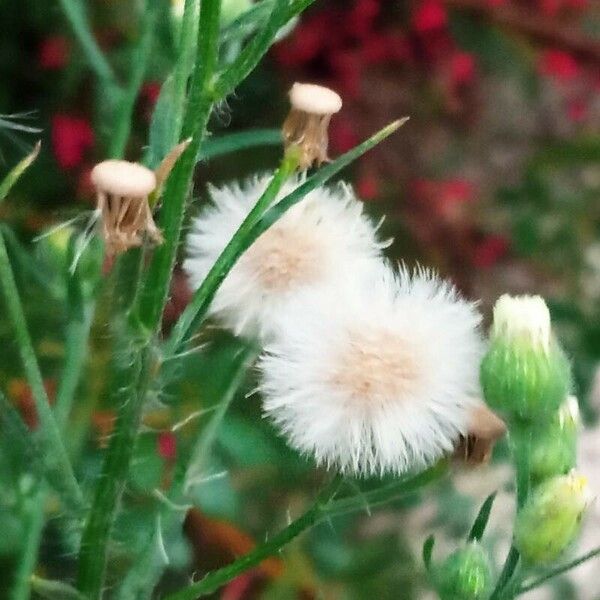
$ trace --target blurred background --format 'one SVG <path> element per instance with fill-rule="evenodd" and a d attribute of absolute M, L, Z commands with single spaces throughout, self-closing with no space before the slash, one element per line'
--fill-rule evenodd
<path fill-rule="evenodd" d="M 600 403 L 600 380 L 596 375 L 600 357 L 600 4 L 595 0 L 318 0 L 271 51 L 265 61 L 213 117 L 210 129 L 215 135 L 254 128 L 279 128 L 288 108 L 286 91 L 294 81 L 319 82 L 341 93 L 345 108 L 331 121 L 330 154 L 336 157 L 396 117 L 411 115 L 407 126 L 344 173 L 375 219 L 387 216 L 382 231 L 396 240 L 389 250 L 390 257 L 433 266 L 456 282 L 467 296 L 479 299 L 486 318 L 495 299 L 503 292 L 541 294 L 547 299 L 561 340 L 574 361 L 577 391 L 586 428 L 581 441 L 581 465 L 599 494 L 600 430 L 595 429 Z M 56 234 L 34 244 L 33 239 L 49 227 L 93 208 L 90 167 L 104 158 L 112 126 L 103 111 L 108 101 L 97 88 L 56 2 L 0 1 L 0 177 L 41 138 L 43 150 L 34 168 L 0 208 L 0 219 L 14 229 L 10 244 L 50 395 L 55 388 L 62 352 L 63 298 L 46 290 L 64 259 L 66 238 Z M 437 532 L 437 554 L 468 530 L 475 508 L 495 489 L 505 490 L 495 505 L 489 542 L 501 553 L 510 534 L 510 472 L 502 460 L 506 449 L 500 444 L 489 467 L 458 467 L 454 480 L 418 496 L 367 515 L 349 516 L 321 526 L 290 545 L 283 558 L 273 558 L 214 596 L 225 599 L 415 599 L 428 597 L 419 554 L 425 536 Z M 211 461 L 212 472 L 186 521 L 187 544 L 181 544 L 181 565 L 192 547 L 199 572 L 224 564 L 282 525 L 310 497 L 323 474 L 292 452 L 261 417 L 258 399 L 242 392 L 226 418 Z M 137 525 L 145 518 L 145 493 L 169 479 L 178 446 L 166 429 L 175 417 L 212 406 L 230 377 L 236 342 L 216 330 L 207 334 L 203 351 L 187 359 L 182 380 L 172 392 L 177 404 L 149 411 L 131 477 L 129 497 L 117 528 L 123 542 L 135 549 Z M 136 103 L 134 125 L 126 156 L 138 161 L 147 142 L 148 124 L 162 84 L 175 59 L 178 4 L 165 1 L 148 73 Z M 134 0 L 87 0 L 94 32 L 118 74 L 126 73 L 138 31 L 138 3 Z M 103 394 L 103 382 L 91 364 L 83 385 L 95 401 L 77 405 L 72 434 L 81 447 L 81 473 L 92 480 L 99 470 L 102 446 L 115 409 Z M 277 145 L 216 157 L 198 168 L 196 194 L 203 203 L 206 182 L 218 183 L 274 168 L 282 150 Z M 7 448 L 0 458 L 0 572 L 9 572 L 20 542 L 19 516 L 9 509 L 15 486 L 24 485 Z M 598 563 L 582 568 L 531 598 L 599 600 Z M 11 346 L 0 344 L 0 385 L 35 428 L 31 397 Z M 45 576 L 69 578 L 75 568 L 70 541 L 49 522 L 40 563 Z M 178 272 L 165 319 L 167 328 L 190 297 L 185 281 Z M 585 550 L 600 543 L 600 518 L 594 510 L 579 548 Z M 9 340 L 9 325 L 0 311 L 0 339 Z M 100 329 L 92 341 L 100 361 L 104 332 Z M 233 15 L 250 2 L 229 2 Z"/>

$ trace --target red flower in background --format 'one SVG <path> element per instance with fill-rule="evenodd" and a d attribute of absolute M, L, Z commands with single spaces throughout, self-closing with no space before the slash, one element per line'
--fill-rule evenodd
<path fill-rule="evenodd" d="M 562 50 L 554 49 L 543 52 L 539 61 L 539 72 L 543 75 L 554 79 L 559 82 L 564 83 L 570 82 L 577 78 L 581 72 L 580 66 L 573 56 Z"/>
<path fill-rule="evenodd" d="M 47 38 L 42 41 L 39 50 L 38 57 L 39 65 L 42 69 L 51 70 L 61 69 L 67 64 L 70 53 L 68 42 L 63 36 L 53 36 Z"/>
<path fill-rule="evenodd" d="M 442 3 L 437 0 L 426 0 L 419 3 L 412 15 L 412 26 L 415 31 L 420 34 L 425 34 L 441 30 L 445 28 L 448 20 L 446 11 Z"/>
<path fill-rule="evenodd" d="M 509 248 L 509 240 L 505 237 L 497 235 L 490 235 L 482 240 L 475 248 L 472 256 L 473 266 L 480 268 L 489 268 L 495 265 L 499 260 L 505 256 Z"/>
<path fill-rule="evenodd" d="M 78 167 L 83 161 L 85 157 L 85 153 L 94 145 L 94 133 L 90 124 L 86 119 L 66 114 L 57 114 L 52 118 L 51 131 L 51 141 L 55 157 L 60 167 L 66 170 Z"/>
<path fill-rule="evenodd" d="M 451 83 L 456 86 L 460 86 L 468 84 L 472 82 L 476 73 L 476 64 L 473 55 L 467 52 L 457 51 L 451 56 L 449 68 Z"/>

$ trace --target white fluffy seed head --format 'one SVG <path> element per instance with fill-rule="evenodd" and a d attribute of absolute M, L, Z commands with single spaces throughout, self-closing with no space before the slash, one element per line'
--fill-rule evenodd
<path fill-rule="evenodd" d="M 299 296 L 278 322 L 277 334 L 260 361 L 265 411 L 293 446 L 301 452 L 314 456 L 317 462 L 344 472 L 361 475 L 402 473 L 428 465 L 452 450 L 459 435 L 467 433 L 472 408 L 477 405 L 478 369 L 482 346 L 478 329 L 480 317 L 472 304 L 461 299 L 453 287 L 441 281 L 428 271 L 418 270 L 411 275 L 404 267 L 397 274 L 385 266 L 381 266 L 341 301 L 335 295 L 317 294 Z"/>
<path fill-rule="evenodd" d="M 340 111 L 342 107 L 342 99 L 338 94 L 329 88 L 314 84 L 298 83 L 294 83 L 289 93 L 290 101 L 293 108 L 304 113 L 319 115 L 331 115 Z"/>
<path fill-rule="evenodd" d="M 377 240 L 376 228 L 363 213 L 363 207 L 348 186 L 340 185 L 330 188 L 322 187 L 315 190 L 293 207 L 255 242 L 240 259 L 224 281 L 213 302 L 211 312 L 238 335 L 269 337 L 274 322 L 290 300 L 305 290 L 313 291 L 323 287 L 332 288 L 341 300 L 351 286 L 378 261 L 384 244 Z M 210 188 L 212 203 L 193 221 L 186 245 L 187 257 L 183 266 L 194 289 L 198 287 L 220 254 L 267 186 L 271 176 L 261 176 L 243 183 Z M 301 182 L 294 177 L 281 191 L 280 198 L 287 194 Z"/>
<path fill-rule="evenodd" d="M 494 317 L 492 334 L 494 338 L 501 338 L 512 341 L 523 340 L 531 344 L 547 350 L 549 346 L 551 337 L 551 326 L 549 310 L 543 298 L 539 296 L 512 296 L 505 294 L 498 299 L 494 307 L 493 313 Z"/>

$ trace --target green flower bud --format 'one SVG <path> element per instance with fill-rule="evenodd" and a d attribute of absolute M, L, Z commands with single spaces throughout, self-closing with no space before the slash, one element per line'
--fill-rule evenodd
<path fill-rule="evenodd" d="M 434 572 L 435 586 L 441 600 L 483 600 L 489 597 L 493 580 L 490 562 L 486 553 L 479 543 L 473 542 L 450 555 Z"/>
<path fill-rule="evenodd" d="M 530 472 L 533 483 L 538 483 L 553 476 L 566 474 L 572 470 L 576 463 L 576 456 L 577 436 L 579 425 L 579 412 L 577 400 L 574 396 L 570 396 L 548 423 L 542 424 L 533 430 L 530 443 Z"/>
<path fill-rule="evenodd" d="M 510 418 L 530 421 L 550 419 L 567 397 L 571 382 L 569 362 L 551 334 L 549 311 L 543 299 L 538 296 L 531 297 L 527 296 L 513 297 L 505 295 L 496 301 L 490 347 L 481 364 L 481 383 L 486 401 L 491 408 Z"/>
<path fill-rule="evenodd" d="M 554 561 L 575 539 L 578 534 L 582 517 L 591 500 L 586 478 L 573 472 L 569 474 L 555 477 L 543 483 L 535 489 L 516 518 L 514 542 L 522 557 L 528 564 L 537 565 Z"/>

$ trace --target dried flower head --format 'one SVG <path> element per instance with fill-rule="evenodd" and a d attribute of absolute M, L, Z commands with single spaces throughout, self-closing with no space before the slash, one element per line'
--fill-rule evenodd
<path fill-rule="evenodd" d="M 140 164 L 119 160 L 107 160 L 96 165 L 91 174 L 91 179 L 96 189 L 97 199 L 97 207 L 101 214 L 102 222 L 102 232 L 108 255 L 118 254 L 142 244 L 144 233 L 147 233 L 151 240 L 157 243 L 162 242 L 162 236 L 153 219 L 147 198 L 157 186 L 155 173 Z"/>
<path fill-rule="evenodd" d="M 330 89 L 318 85 L 295 83 L 292 87 L 289 94 L 291 105 L 291 110 L 283 125 L 283 133 L 286 149 L 292 146 L 297 147 L 300 151 L 299 168 L 304 171 L 315 163 L 319 165 L 328 160 L 328 128 L 332 115 L 338 112 L 342 106 L 342 101 L 339 95 Z"/>
<path fill-rule="evenodd" d="M 459 439 L 459 443 L 455 451 L 455 456 L 460 459 L 470 464 L 476 465 L 488 462 L 490 458 L 495 443 L 506 434 L 507 428 L 503 420 L 496 415 L 481 402 L 472 410 L 468 429 L 465 435 L 461 435 Z"/>
<path fill-rule="evenodd" d="M 354 474 L 401 473 L 428 465 L 452 449 L 459 434 L 466 432 L 477 386 L 477 369 L 482 348 L 478 328 L 480 318 L 473 305 L 459 298 L 454 288 L 427 271 L 419 270 L 412 274 L 402 268 L 397 274 L 385 266 L 381 266 L 344 298 L 334 293 L 299 297 L 279 323 L 277 335 L 260 361 L 265 410 L 295 448 L 314 457 L 317 462 Z"/>
<path fill-rule="evenodd" d="M 363 207 L 348 186 L 340 185 L 330 188 L 317 188 L 291 209 L 252 245 L 233 268 L 223 283 L 210 309 L 222 322 L 237 334 L 268 336 L 275 318 L 295 295 L 304 290 L 332 287 L 343 293 L 361 273 L 370 269 L 370 265 L 379 260 L 381 248 L 387 245 L 377 240 L 376 228 L 363 213 Z M 211 187 L 209 191 L 213 202 L 193 222 L 187 240 L 187 258 L 183 265 L 193 288 L 198 287 L 221 252 L 263 192 L 269 182 L 270 176 L 262 176 L 248 181 L 241 185 L 236 183 L 219 188 Z M 293 179 L 284 186 L 280 196 L 286 195 L 299 184 L 300 179 Z"/>

